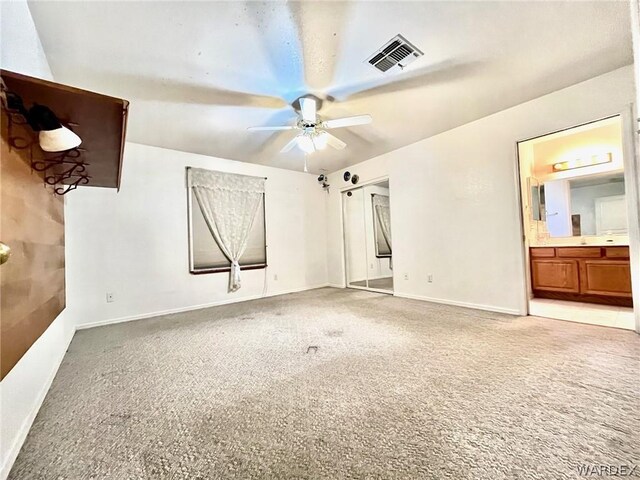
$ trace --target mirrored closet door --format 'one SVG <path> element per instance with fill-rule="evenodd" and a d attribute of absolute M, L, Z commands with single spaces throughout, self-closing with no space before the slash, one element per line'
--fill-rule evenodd
<path fill-rule="evenodd" d="M 365 289 L 387 293 L 393 293 L 392 233 L 391 232 L 390 199 L 388 181 L 360 187 L 342 193 L 346 274 L 347 287 Z"/>

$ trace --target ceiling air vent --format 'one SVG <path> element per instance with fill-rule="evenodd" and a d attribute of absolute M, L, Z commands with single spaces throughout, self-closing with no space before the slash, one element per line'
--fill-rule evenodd
<path fill-rule="evenodd" d="M 401 35 L 397 35 L 388 42 L 369 58 L 367 62 L 383 73 L 387 72 L 395 67 L 402 69 L 417 58 L 423 55 L 421 51 L 409 42 Z"/>

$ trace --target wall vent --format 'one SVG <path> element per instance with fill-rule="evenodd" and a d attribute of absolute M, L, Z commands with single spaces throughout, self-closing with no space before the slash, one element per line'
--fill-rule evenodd
<path fill-rule="evenodd" d="M 423 52 L 421 51 L 402 36 L 398 34 L 367 59 L 367 62 L 380 71 L 385 73 L 396 68 L 401 70 L 417 58 L 423 55 Z"/>

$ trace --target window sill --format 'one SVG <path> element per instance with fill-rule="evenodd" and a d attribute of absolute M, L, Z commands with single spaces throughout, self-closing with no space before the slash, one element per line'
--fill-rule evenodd
<path fill-rule="evenodd" d="M 190 270 L 190 273 L 194 275 L 206 274 L 215 273 L 227 273 L 231 271 L 231 267 L 215 267 L 213 268 L 205 268 L 194 270 Z M 267 264 L 257 264 L 255 265 L 241 265 L 240 268 L 241 271 L 263 269 L 267 268 Z"/>

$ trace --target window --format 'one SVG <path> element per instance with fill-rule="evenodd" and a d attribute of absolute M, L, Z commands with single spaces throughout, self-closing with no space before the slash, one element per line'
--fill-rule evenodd
<path fill-rule="evenodd" d="M 230 262 L 222 252 L 210 231 L 191 188 L 188 188 L 189 243 L 190 253 L 190 272 L 196 274 L 205 273 L 230 272 Z M 247 247 L 240 260 L 241 270 L 263 268 L 267 267 L 266 254 L 266 241 L 264 193 L 250 232 Z"/>

